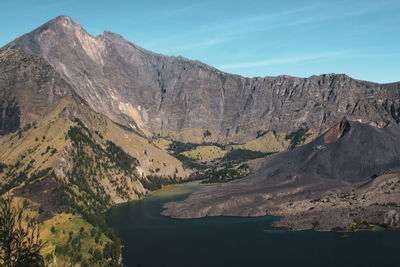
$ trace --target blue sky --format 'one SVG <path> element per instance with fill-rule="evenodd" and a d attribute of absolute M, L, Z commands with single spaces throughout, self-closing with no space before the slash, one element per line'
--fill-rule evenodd
<path fill-rule="evenodd" d="M 325 73 L 345 73 L 354 78 L 378 82 L 389 82 L 400 81 L 400 0 L 334 0 L 330 1 L 318 0 L 217 1 L 150 0 L 144 1 L 136 1 L 68 0 L 64 1 L 48 0 L 0 0 L 0 47 L 21 35 L 32 30 L 49 20 L 61 14 L 67 15 L 76 20 L 91 34 L 96 35 L 108 30 L 120 34 L 130 41 L 150 50 L 167 55 L 180 55 L 192 59 L 199 60 L 224 71 L 249 77 L 258 76 L 274 76 L 284 74 L 303 77 Z"/>

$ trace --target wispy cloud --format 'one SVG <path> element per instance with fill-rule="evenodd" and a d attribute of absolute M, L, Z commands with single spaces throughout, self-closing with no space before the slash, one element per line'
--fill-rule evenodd
<path fill-rule="evenodd" d="M 180 46 L 176 46 L 170 49 L 161 49 L 161 51 L 159 52 L 166 53 L 177 53 L 194 49 L 209 47 L 222 43 L 226 41 L 226 39 L 218 38 L 214 38 L 216 39 L 211 39 L 198 42 L 194 43 L 190 43 L 185 45 Z"/>
<path fill-rule="evenodd" d="M 191 50 L 202 48 L 209 48 L 224 43 L 231 43 L 235 40 L 246 40 L 254 37 L 253 34 L 276 34 L 277 30 L 290 30 L 299 27 L 309 27 L 314 29 L 321 27 L 331 27 L 332 22 L 338 22 L 338 26 L 346 19 L 381 11 L 399 0 L 382 0 L 381 2 L 367 1 L 338 0 L 336 1 L 317 1 L 299 8 L 294 7 L 284 10 L 265 9 L 265 13 L 256 11 L 251 15 L 228 17 L 217 22 L 208 19 L 208 22 L 196 24 L 189 28 L 187 27 L 173 34 L 164 35 L 160 35 L 153 39 L 144 41 L 143 46 L 162 53 L 171 54 L 184 53 Z M 189 12 L 196 9 L 196 5 L 179 9 L 174 12 L 165 14 L 160 20 L 167 19 L 171 16 L 178 16 L 182 13 Z M 283 58 L 280 64 L 308 60 L 316 57 L 299 57 Z M 358 26 L 358 33 L 376 30 L 375 29 L 373 24 L 365 23 Z M 272 60 L 267 60 L 258 62 L 249 62 L 249 64 L 264 65 L 278 64 L 280 61 Z M 381 25 L 374 19 L 376 28 L 381 29 Z M 388 25 L 385 21 L 390 18 L 385 18 L 383 24 Z M 243 63 L 238 63 L 231 66 L 237 65 Z"/>
<path fill-rule="evenodd" d="M 271 59 L 260 61 L 251 61 L 236 63 L 217 66 L 217 68 L 225 70 L 232 69 L 238 69 L 258 67 L 264 66 L 275 65 L 280 65 L 284 64 L 300 62 L 305 61 L 309 61 L 321 59 L 326 58 L 330 58 L 338 56 L 342 54 L 342 52 L 328 52 L 330 53 L 326 53 L 311 55 L 306 55 L 290 57 L 286 57 Z"/>
<path fill-rule="evenodd" d="M 291 18 L 291 16 L 316 9 L 322 5 L 318 4 L 310 5 L 310 6 L 258 15 L 246 16 L 220 22 L 217 24 L 213 23 L 215 22 L 202 24 L 196 28 L 192 28 L 174 35 L 170 35 L 162 38 L 150 40 L 144 44 L 157 50 L 157 46 L 165 46 L 166 43 L 189 39 L 187 38 L 193 39 L 200 34 L 210 36 L 212 45 L 236 38 L 240 35 L 270 29 L 282 27 L 292 26 L 292 22 L 284 24 L 283 23 L 279 24 L 278 21 L 280 21 Z M 176 10 L 171 13 L 166 12 L 166 14 L 159 17 L 155 17 L 150 21 L 157 20 L 164 20 L 169 18 L 199 7 L 199 5 L 195 5 Z M 209 40 L 195 44 L 191 44 L 182 46 L 169 51 L 173 52 L 192 49 L 198 47 L 210 46 Z M 262 26 L 266 24 L 270 25 L 267 28 Z"/>
<path fill-rule="evenodd" d="M 273 30 L 299 26 L 304 25 L 317 25 L 319 23 L 338 20 L 342 20 L 346 18 L 361 16 L 370 13 L 379 12 L 393 5 L 393 1 L 388 0 L 379 2 L 363 2 L 359 5 L 349 0 L 340 0 L 336 1 L 330 1 L 315 3 L 304 7 L 291 9 L 283 11 L 269 12 L 264 14 L 247 16 L 241 17 L 226 21 L 217 25 L 208 24 L 201 27 L 197 32 L 207 33 L 212 32 L 219 34 L 222 32 L 224 37 L 229 37 L 232 39 L 251 33 L 262 32 Z M 331 12 L 323 12 L 327 10 L 331 10 Z"/>

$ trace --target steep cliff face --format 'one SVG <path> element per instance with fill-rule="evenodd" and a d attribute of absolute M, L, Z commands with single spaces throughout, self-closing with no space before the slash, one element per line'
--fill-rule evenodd
<path fill-rule="evenodd" d="M 374 119 L 383 119 L 393 122 L 400 122 L 400 83 L 390 84 L 379 84 L 356 80 L 344 75 L 331 74 L 301 78 L 287 76 L 247 78 L 225 73 L 197 61 L 193 61 L 180 57 L 168 57 L 148 51 L 127 41 L 117 34 L 106 32 L 97 36 L 91 36 L 76 22 L 65 16 L 60 16 L 30 33 L 25 35 L 11 43 L 11 47 L 20 48 L 31 54 L 41 54 L 74 88 L 79 95 L 86 100 L 93 109 L 106 115 L 118 122 L 136 129 L 148 137 L 154 134 L 169 135 L 181 140 L 190 141 L 199 140 L 207 130 L 211 133 L 209 140 L 243 142 L 256 138 L 259 131 L 274 130 L 290 133 L 304 126 L 322 132 L 345 116 L 363 121 Z"/>

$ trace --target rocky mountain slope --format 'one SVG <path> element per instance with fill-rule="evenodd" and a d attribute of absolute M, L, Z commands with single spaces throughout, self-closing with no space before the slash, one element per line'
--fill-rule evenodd
<path fill-rule="evenodd" d="M 268 130 L 290 133 L 302 128 L 308 128 L 319 133 L 329 128 L 344 116 L 366 122 L 372 119 L 382 119 L 393 122 L 400 122 L 400 83 L 390 84 L 379 84 L 356 80 L 344 75 L 332 74 L 300 78 L 286 76 L 246 78 L 225 73 L 199 62 L 186 59 L 182 57 L 170 57 L 153 53 L 127 41 L 118 35 L 107 31 L 97 36 L 91 36 L 77 22 L 66 16 L 60 16 L 37 29 L 19 38 L 10 44 L 10 48 L 19 48 L 30 54 L 41 54 L 93 109 L 120 123 L 138 130 L 145 136 L 156 134 L 172 137 L 181 141 L 202 142 L 206 131 L 211 132 L 207 140 L 225 142 L 230 141 L 243 143 L 256 138 L 258 133 Z"/>

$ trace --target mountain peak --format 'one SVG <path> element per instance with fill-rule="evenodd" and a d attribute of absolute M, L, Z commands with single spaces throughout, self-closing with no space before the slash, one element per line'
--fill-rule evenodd
<path fill-rule="evenodd" d="M 51 30 L 57 33 L 62 32 L 70 31 L 83 30 L 83 29 L 78 21 L 75 21 L 68 16 L 64 15 L 61 15 L 47 22 L 38 28 L 27 34 L 27 35 L 34 36 L 42 33 L 48 30 Z"/>
<path fill-rule="evenodd" d="M 32 31 L 24 35 L 10 43 L 11 47 L 23 47 L 23 50 L 29 54 L 38 54 L 43 53 L 52 47 L 56 46 L 56 39 L 62 40 L 67 43 L 73 43 L 73 41 L 78 34 L 84 36 L 88 34 L 82 27 L 78 21 L 75 21 L 68 16 L 64 15 L 60 15 L 49 21 Z M 47 41 L 41 42 L 38 40 L 45 40 Z"/>
<path fill-rule="evenodd" d="M 39 29 L 45 26 L 46 28 L 57 25 L 65 28 L 74 28 L 83 29 L 78 21 L 75 21 L 68 16 L 66 15 L 60 15 L 53 19 L 48 22 L 41 27 Z"/>
<path fill-rule="evenodd" d="M 51 21 L 55 23 L 62 23 L 66 25 L 74 24 L 78 23 L 79 25 L 79 22 L 76 22 L 69 17 L 70 16 L 65 15 L 61 15 L 59 16 L 58 16 L 52 20 Z"/>

